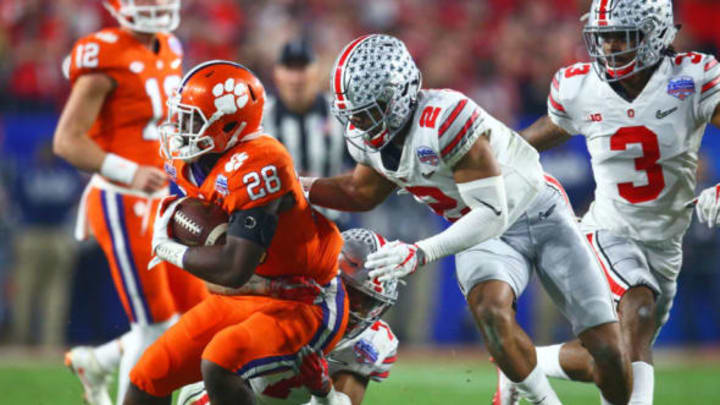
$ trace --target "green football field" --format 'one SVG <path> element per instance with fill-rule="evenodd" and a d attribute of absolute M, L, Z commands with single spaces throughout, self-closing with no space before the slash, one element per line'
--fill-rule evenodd
<path fill-rule="evenodd" d="M 401 352 L 397 364 L 393 369 L 388 380 L 382 383 L 371 383 L 364 403 L 381 405 L 400 404 L 422 405 L 427 404 L 489 404 L 496 382 L 495 372 L 483 354 L 461 354 L 440 351 L 420 354 Z M 51 359 L 31 360 L 21 358 L 0 359 L 0 405 L 22 404 L 27 405 L 62 405 L 81 404 L 81 388 L 78 381 L 62 364 Z M 691 358 L 675 355 L 658 360 L 655 391 L 655 405 L 699 405 L 720 404 L 720 364 L 717 353 L 709 355 L 695 354 Z M 591 385 L 551 380 L 564 404 L 599 404 L 599 392 Z"/>

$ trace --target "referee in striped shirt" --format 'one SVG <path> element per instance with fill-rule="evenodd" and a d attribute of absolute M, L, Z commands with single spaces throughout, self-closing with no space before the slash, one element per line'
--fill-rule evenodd
<path fill-rule="evenodd" d="M 354 165 L 345 147 L 342 125 L 329 112 L 330 95 L 322 92 L 314 53 L 310 44 L 306 39 L 296 39 L 288 42 L 283 46 L 273 70 L 275 92 L 267 99 L 263 120 L 264 129 L 284 144 L 293 158 L 298 174 L 302 176 L 331 177 L 350 170 Z M 324 214 L 338 223 L 339 228 L 348 227 L 349 214 L 332 210 L 318 209 Z"/>

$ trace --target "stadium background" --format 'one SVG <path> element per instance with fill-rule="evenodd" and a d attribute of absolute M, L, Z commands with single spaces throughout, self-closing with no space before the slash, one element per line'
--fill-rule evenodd
<path fill-rule="evenodd" d="M 321 71 L 320 85 L 327 86 L 327 72 L 341 47 L 362 32 L 388 32 L 407 42 L 423 73 L 425 87 L 449 87 L 465 92 L 493 115 L 517 129 L 523 128 L 546 111 L 545 102 L 552 74 L 563 65 L 588 59 L 582 42 L 580 17 L 588 8 L 589 0 L 444 0 L 291 1 L 183 0 L 182 22 L 177 32 L 185 49 L 184 68 L 209 59 L 234 59 L 253 69 L 272 92 L 271 68 L 284 41 L 302 35 L 312 38 Z M 0 5 L 0 327 L 0 344 L 8 348 L 39 343 L 35 338 L 20 342 L 11 340 L 11 307 L 14 297 L 15 236 L 22 232 L 28 211 L 14 191 L 19 176 L 35 164 L 38 154 L 51 138 L 59 112 L 70 90 L 59 66 L 76 38 L 115 23 L 96 0 L 1 0 Z M 720 232 L 705 229 L 694 222 L 685 240 L 685 264 L 679 280 L 679 290 L 670 320 L 658 338 L 658 347 L 714 349 L 720 341 Z M 482 343 L 456 286 L 451 258 L 410 280 L 388 319 L 404 344 L 452 347 Z M 91 241 L 76 245 L 79 253 L 68 293 L 72 297 L 64 344 L 97 343 L 116 337 L 128 327 L 112 286 L 102 253 Z M 405 196 L 397 196 L 375 212 L 354 216 L 351 223 L 377 229 L 392 238 L 413 240 L 440 230 L 446 224 Z M 697 50 L 717 55 L 720 47 L 720 6 L 716 0 L 676 0 L 676 21 L 684 25 L 674 45 L 681 51 Z M 579 215 L 586 209 L 594 187 L 583 139 L 577 137 L 563 147 L 542 155 L 546 170 L 561 179 Z M 519 318 L 539 344 L 566 338 L 570 329 L 536 285 L 531 285 L 520 303 Z M 699 189 L 720 181 L 720 130 L 710 127 L 702 145 L 703 161 Z M 67 209 L 58 213 L 70 239 L 74 213 Z"/>

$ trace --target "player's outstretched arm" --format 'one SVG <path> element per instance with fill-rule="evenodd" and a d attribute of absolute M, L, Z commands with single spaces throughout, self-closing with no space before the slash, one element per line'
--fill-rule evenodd
<path fill-rule="evenodd" d="M 344 211 L 369 211 L 386 199 L 395 188 L 395 184 L 385 178 L 369 166 L 358 164 L 352 172 L 329 178 L 309 178 L 301 177 L 301 181 L 311 203 L 323 207 Z"/>
<path fill-rule="evenodd" d="M 711 122 L 715 127 L 720 128 L 720 104 L 718 104 L 715 109 L 713 113 L 713 115 L 711 119 Z"/>
<path fill-rule="evenodd" d="M 563 129 L 554 123 L 548 115 L 545 115 L 537 120 L 529 127 L 521 131 L 520 130 L 520 135 L 538 151 L 543 151 L 557 146 L 567 141 L 571 138 L 571 135 Z"/>
<path fill-rule="evenodd" d="M 55 153 L 79 169 L 90 172 L 99 172 L 106 154 L 93 140 L 86 135 L 96 120 L 107 96 L 115 88 L 115 83 L 109 76 L 99 73 L 80 76 L 73 86 L 68 100 L 61 114 L 53 139 L 53 149 Z"/>
<path fill-rule="evenodd" d="M 508 209 L 504 181 L 488 139 L 485 135 L 481 135 L 453 168 L 453 176 L 463 201 L 471 210 L 444 231 L 411 245 L 400 241 L 394 241 L 385 245 L 377 251 L 368 256 L 365 265 L 370 271 L 369 276 L 383 281 L 393 278 L 403 277 L 414 272 L 417 268 L 430 262 L 457 253 L 477 244 L 502 234 L 508 225 Z"/>

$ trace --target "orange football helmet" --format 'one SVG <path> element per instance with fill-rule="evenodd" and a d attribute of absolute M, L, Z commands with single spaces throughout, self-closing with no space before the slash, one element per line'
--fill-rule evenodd
<path fill-rule="evenodd" d="M 170 32 L 176 29 L 180 21 L 180 0 L 106 0 L 102 3 L 108 11 L 117 19 L 121 26 L 126 27 L 136 32 L 147 33 Z"/>
<path fill-rule="evenodd" d="M 215 60 L 200 64 L 189 71 L 185 76 L 173 96 L 168 99 L 169 114 L 168 121 L 160 127 L 162 150 L 166 158 L 183 160 L 189 162 L 193 161 L 205 153 L 223 153 L 245 137 L 260 132 L 265 98 L 264 86 L 253 73 L 242 65 L 229 61 Z"/>

